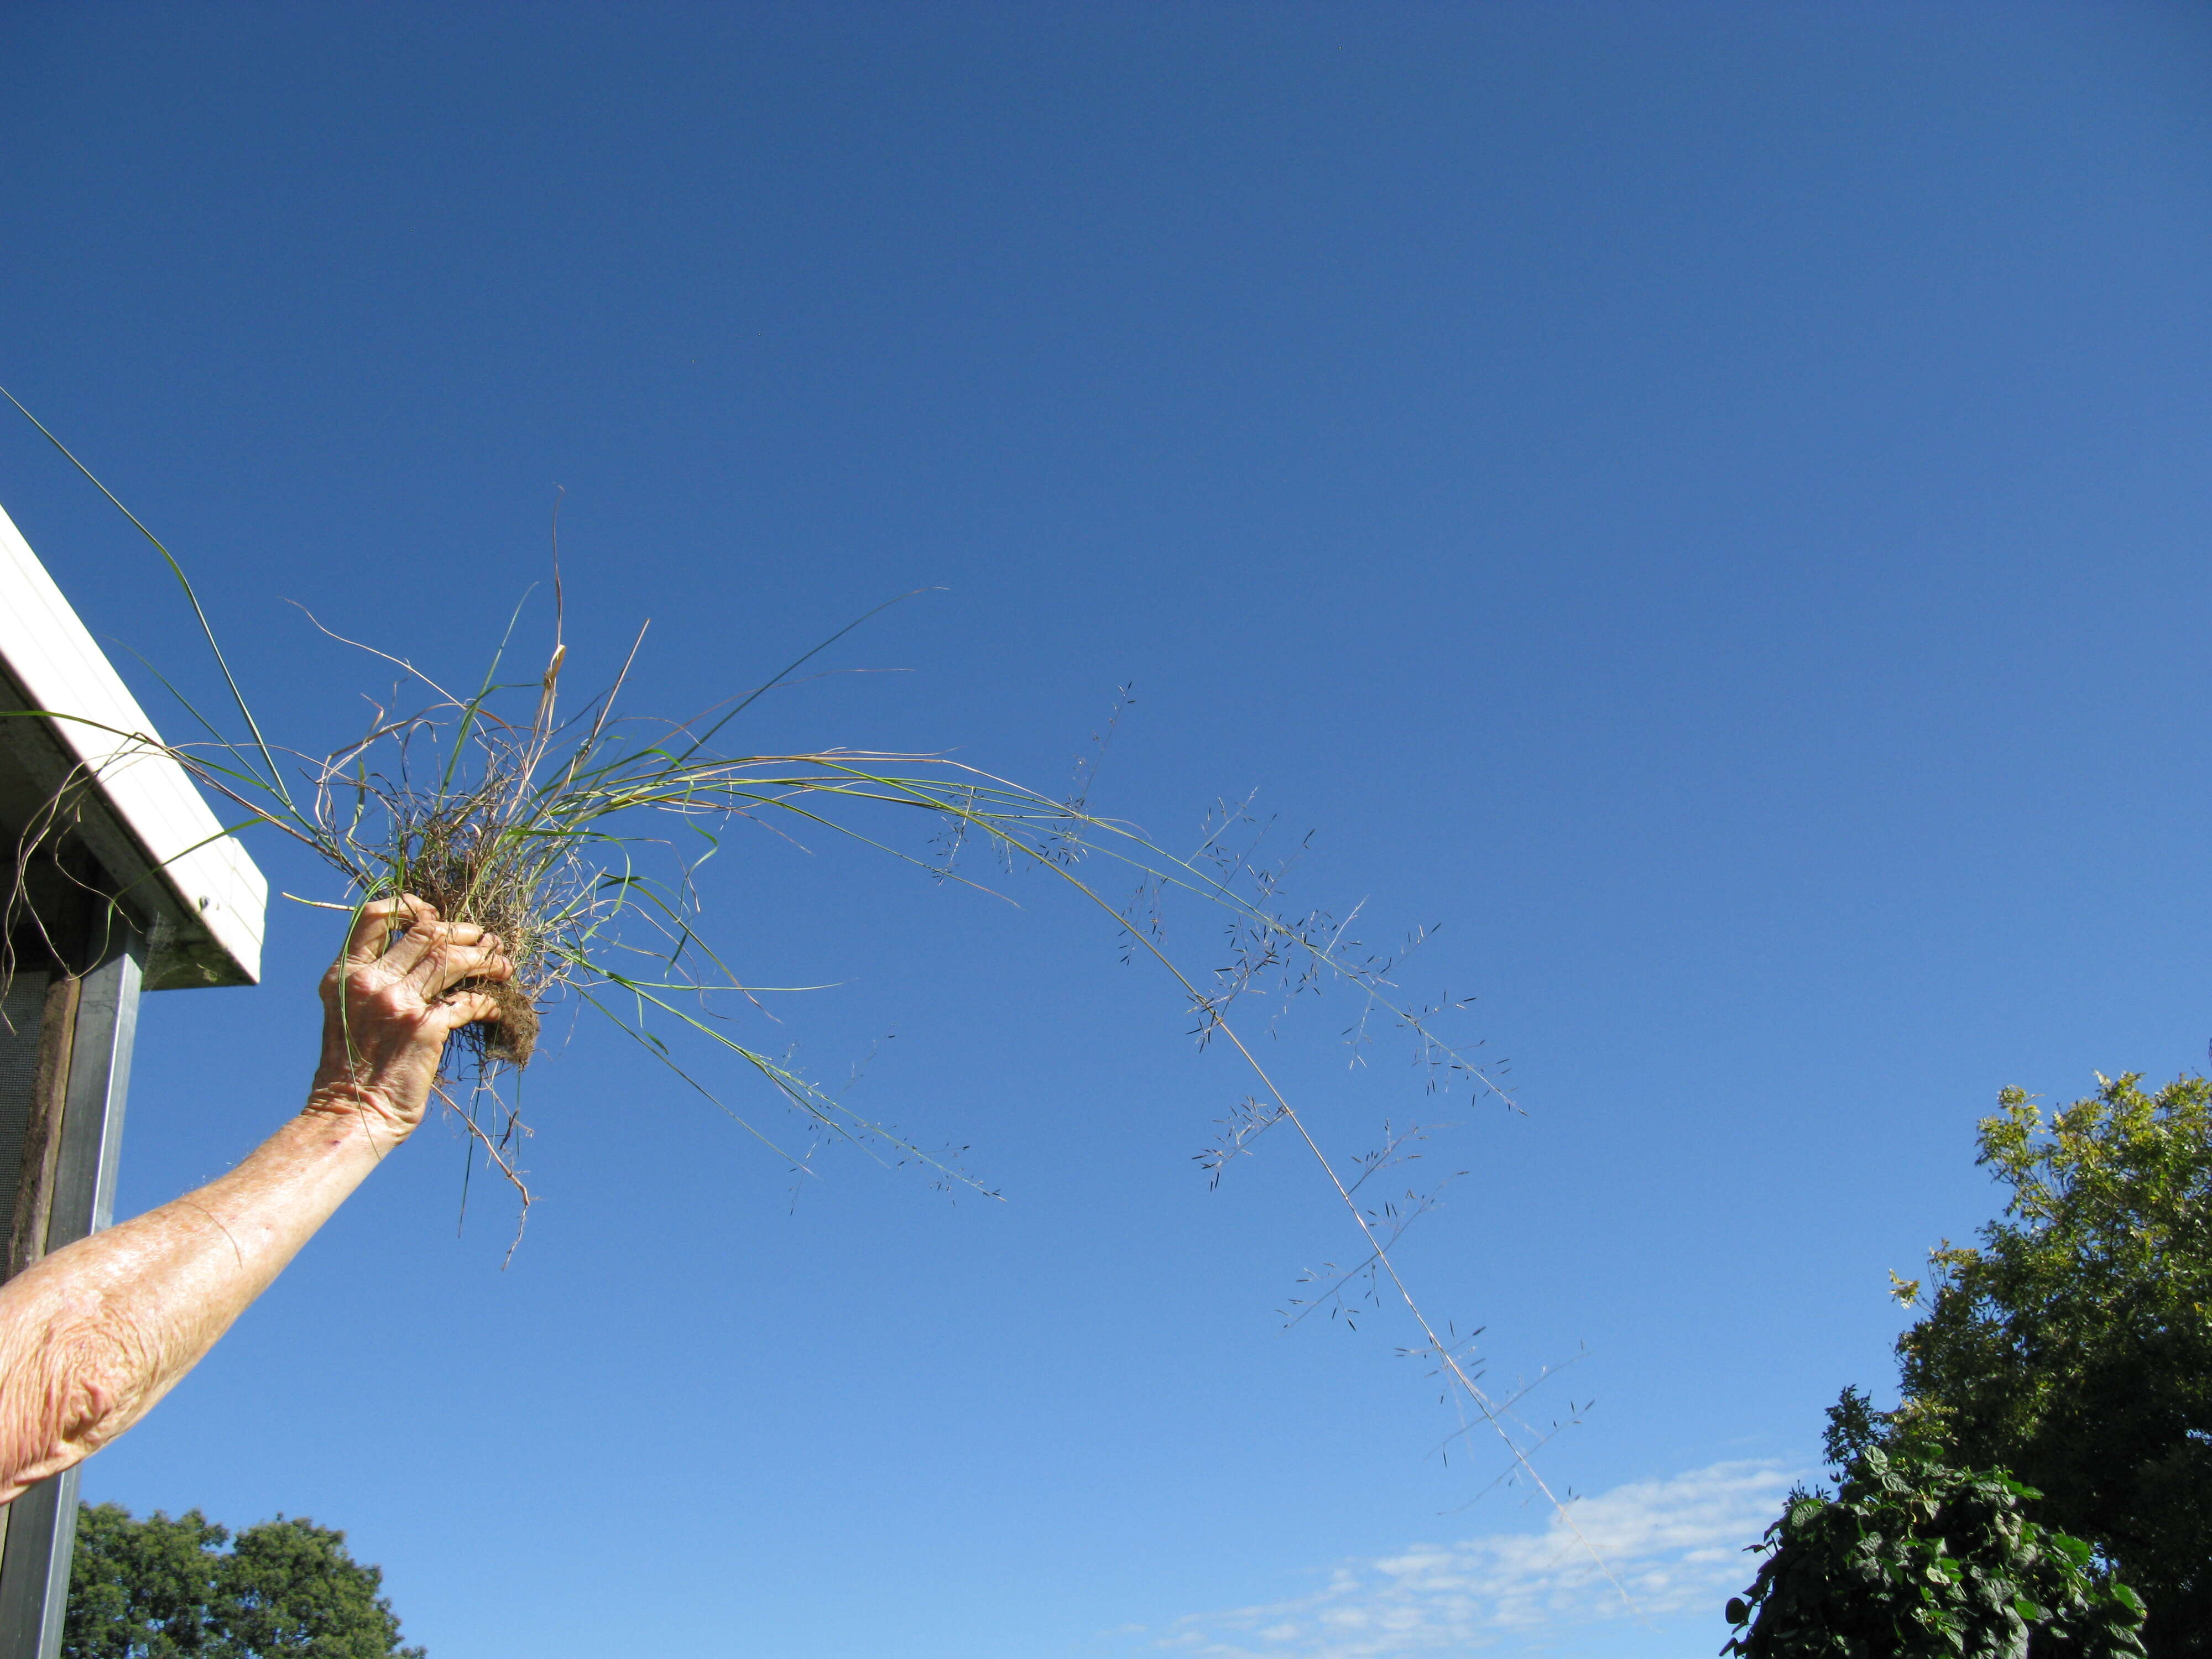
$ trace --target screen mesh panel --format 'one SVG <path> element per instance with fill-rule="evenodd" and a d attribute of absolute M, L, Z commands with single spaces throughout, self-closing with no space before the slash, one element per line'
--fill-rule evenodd
<path fill-rule="evenodd" d="M 26 1129 L 31 1109 L 37 1067 L 42 1012 L 49 976 L 42 971 L 17 971 L 0 997 L 0 1255 L 3 1255 L 17 1194 Z"/>

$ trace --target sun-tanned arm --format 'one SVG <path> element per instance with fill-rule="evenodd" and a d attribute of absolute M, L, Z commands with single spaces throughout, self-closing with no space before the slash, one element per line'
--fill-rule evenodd
<path fill-rule="evenodd" d="M 95 1451 L 133 1425 L 195 1364 L 379 1162 L 422 1121 L 447 1038 L 459 1027 L 496 1012 L 488 994 L 451 988 L 462 981 L 507 979 L 513 970 L 496 939 L 470 925 L 444 923 L 428 903 L 407 897 L 365 906 L 345 951 L 322 981 L 325 1016 L 321 1062 L 305 1109 L 231 1171 L 190 1194 L 54 1252 L 0 1286 L 0 1504 Z"/>

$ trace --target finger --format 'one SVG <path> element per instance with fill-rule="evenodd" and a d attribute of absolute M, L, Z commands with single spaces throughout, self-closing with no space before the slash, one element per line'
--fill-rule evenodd
<path fill-rule="evenodd" d="M 408 975 L 427 1000 L 432 1000 L 455 984 L 472 979 L 507 980 L 514 972 L 513 962 L 500 951 L 495 942 L 483 945 L 435 946 Z"/>
<path fill-rule="evenodd" d="M 438 908 L 424 901 L 415 900 L 410 921 L 400 931 L 393 933 L 379 959 L 380 964 L 411 977 L 421 963 L 441 949 L 454 926 L 440 921 Z M 396 911 L 392 921 L 395 928 L 402 923 L 403 916 Z"/>
<path fill-rule="evenodd" d="M 436 1005 L 429 1012 L 424 1022 L 433 1030 L 448 1035 L 469 1023 L 495 1021 L 501 1012 L 500 1003 L 489 994 L 477 992 L 464 992 Z"/>
<path fill-rule="evenodd" d="M 422 983 L 428 967 L 457 947 L 488 945 L 496 948 L 498 941 L 483 928 L 474 923 L 444 923 L 436 920 L 437 912 L 431 908 L 426 920 L 419 919 L 405 936 L 395 939 L 384 959 L 385 964 Z"/>
<path fill-rule="evenodd" d="M 356 912 L 344 951 L 345 959 L 356 964 L 372 962 L 384 955 L 391 942 L 392 928 L 425 910 L 434 918 L 435 908 L 410 894 L 365 902 Z"/>

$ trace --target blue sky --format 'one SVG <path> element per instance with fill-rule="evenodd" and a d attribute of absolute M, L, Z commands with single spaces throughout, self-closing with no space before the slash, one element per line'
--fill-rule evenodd
<path fill-rule="evenodd" d="M 1398 930 L 1440 922 L 1408 988 L 1464 995 L 1525 1111 L 1425 1100 L 1408 1068 L 1345 1069 L 1325 1003 L 1281 1053 L 1326 1144 L 1356 1154 L 1387 1118 L 1449 1117 L 1435 1168 L 1468 1170 L 1403 1249 L 1424 1303 L 1481 1337 L 1490 1385 L 1576 1362 L 1528 1399 L 1540 1456 L 1640 1609 L 1633 1622 L 1486 1445 L 1437 1460 L 1451 1424 L 1392 1321 L 1280 1328 L 1298 1273 L 1350 1244 L 1312 1166 L 1272 1141 L 1212 1193 L 1191 1158 L 1242 1090 L 1160 983 L 1041 887 L 1014 910 L 838 850 L 735 841 L 706 897 L 748 973 L 841 988 L 786 1004 L 774 1036 L 867 1108 L 967 1157 L 1006 1200 L 950 1202 L 911 1172 L 833 1156 L 805 1188 L 730 1123 L 587 1027 L 527 1077 L 537 1211 L 508 1270 L 507 1216 L 480 1181 L 457 1237 L 463 1146 L 435 1126 L 386 1168 L 156 1415 L 87 1468 L 88 1495 L 246 1522 L 281 1510 L 344 1527 L 436 1659 L 671 1651 L 781 1657 L 1710 1654 L 1754 1538 L 1842 1384 L 1888 1385 L 1889 1271 L 1990 1214 L 1972 1129 L 2005 1083 L 2069 1099 L 2094 1071 L 2193 1069 L 2207 1047 L 2207 562 L 2212 21 L 2178 6 L 11 7 L 0 25 L 0 375 L 191 565 L 255 701 L 302 748 L 349 735 L 380 679 L 293 607 L 459 674 L 545 563 L 557 486 L 575 675 L 603 677 L 650 617 L 634 707 L 684 713 L 753 681 L 883 597 L 933 586 L 838 647 L 839 669 L 757 707 L 746 744 L 941 750 L 1056 787 L 1124 682 L 1135 685 L 1097 799 L 1176 840 L 1226 794 L 1316 834 L 1298 893 Z M 294 1106 L 311 1064 L 326 916 L 279 902 L 263 988 L 152 999 L 135 1073 L 121 1206 L 143 1209 L 227 1165 Z M 0 427 L 0 499 L 156 710 L 133 651 L 193 689 L 209 683 L 187 613 L 129 529 L 25 427 Z M 329 898 L 329 878 L 261 842 L 276 886 Z"/>

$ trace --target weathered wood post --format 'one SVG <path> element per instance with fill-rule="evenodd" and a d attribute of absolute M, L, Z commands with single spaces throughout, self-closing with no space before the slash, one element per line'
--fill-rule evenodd
<path fill-rule="evenodd" d="M 140 991 L 249 984 L 258 980 L 267 883 L 176 762 L 159 750 L 153 726 L 4 512 L 0 512 L 0 892 L 7 895 L 5 960 L 0 960 L 0 1237 L 7 1275 L 110 1223 Z M 79 1478 L 73 1468 L 0 1507 L 0 1659 L 55 1659 L 62 1640 Z"/>

